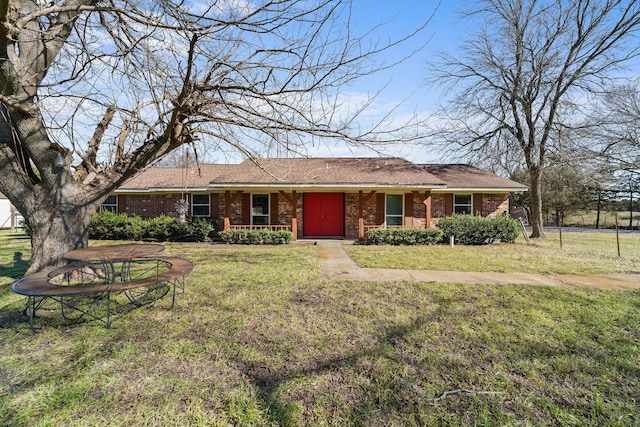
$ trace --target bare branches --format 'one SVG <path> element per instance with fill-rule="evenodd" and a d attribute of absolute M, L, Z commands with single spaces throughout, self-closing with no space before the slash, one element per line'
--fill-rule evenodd
<path fill-rule="evenodd" d="M 505 131 L 509 134 L 508 140 L 517 148 L 531 176 L 532 202 L 541 206 L 540 189 L 534 185 L 539 182 L 550 150 L 557 150 L 560 139 L 557 135 L 560 128 L 570 129 L 580 126 L 585 113 L 584 99 L 603 91 L 614 72 L 618 72 L 623 64 L 640 53 L 637 37 L 640 30 L 640 3 L 633 1 L 618 0 L 567 2 L 560 0 L 542 3 L 530 0 L 483 0 L 478 9 L 467 16 L 484 26 L 464 47 L 465 56 L 460 59 L 445 56 L 433 71 L 436 78 L 449 82 L 454 97 L 445 113 L 466 125 L 442 132 L 453 149 L 466 153 L 490 153 L 505 140 Z M 541 223 L 541 210 L 533 218 Z M 542 227 L 538 231 L 534 223 L 534 234 L 542 234 Z"/>
<path fill-rule="evenodd" d="M 0 79 L 3 83 L 2 101 L 10 110 L 28 113 L 41 122 L 38 143 L 25 135 L 21 142 L 32 163 L 43 177 L 49 176 L 52 154 L 42 150 L 53 142 L 73 148 L 73 156 L 79 160 L 64 178 L 82 184 L 91 172 L 103 174 L 101 185 L 111 189 L 140 169 L 183 144 L 218 147 L 224 144 L 246 154 L 256 154 L 275 143 L 302 153 L 306 144 L 332 139 L 359 144 L 386 144 L 392 141 L 416 139 L 416 126 L 391 136 L 392 109 L 379 123 L 364 123 L 364 111 L 372 104 L 368 99 L 351 99 L 340 92 L 354 80 L 391 66 L 405 59 L 387 60 L 382 56 L 409 40 L 422 35 L 429 20 L 395 40 L 382 42 L 351 33 L 349 0 L 284 0 L 247 3 L 214 1 L 211 5 L 185 2 L 65 0 L 47 4 L 33 0 L 12 3 L 5 12 L 4 61 L 0 63 Z M 399 130 L 409 122 L 402 122 L 392 129 Z"/>

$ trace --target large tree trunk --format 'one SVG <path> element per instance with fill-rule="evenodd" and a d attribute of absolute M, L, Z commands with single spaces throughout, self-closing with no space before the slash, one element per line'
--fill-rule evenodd
<path fill-rule="evenodd" d="M 530 167 L 529 169 L 531 185 L 530 187 L 531 203 L 531 221 L 532 229 L 531 238 L 545 238 L 543 223 L 542 198 L 541 177 L 541 169 L 536 167 Z"/>
<path fill-rule="evenodd" d="M 92 214 L 95 209 L 95 205 L 84 206 L 80 204 L 76 206 L 69 202 L 62 205 L 53 205 L 41 202 L 31 203 L 26 207 L 27 211 L 25 216 L 31 235 L 31 245 L 32 253 L 30 265 L 26 274 L 32 273 L 64 263 L 62 257 L 67 251 L 88 246 L 88 229 Z"/>

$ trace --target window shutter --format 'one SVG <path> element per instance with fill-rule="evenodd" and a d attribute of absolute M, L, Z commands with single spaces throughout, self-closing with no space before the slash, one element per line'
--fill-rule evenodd
<path fill-rule="evenodd" d="M 452 194 L 445 194 L 445 216 L 451 216 L 453 213 L 453 209 L 454 195 Z"/>
<path fill-rule="evenodd" d="M 242 196 L 242 225 L 247 225 L 251 224 L 251 194 L 249 193 L 243 193 Z"/>
<path fill-rule="evenodd" d="M 385 193 L 376 193 L 376 225 L 382 225 L 385 221 L 385 203 L 386 197 Z"/>
<path fill-rule="evenodd" d="M 121 213 L 126 213 L 126 195 L 117 195 L 117 207 L 118 213 L 123 214 Z"/>
<path fill-rule="evenodd" d="M 219 199 L 220 195 L 218 194 L 210 194 L 210 218 L 213 219 L 217 219 L 220 217 L 219 206 Z"/>
<path fill-rule="evenodd" d="M 472 215 L 476 216 L 474 215 L 478 214 L 479 216 L 483 216 L 483 206 L 482 202 L 483 198 L 483 194 L 481 193 L 474 193 L 472 199 L 472 210 L 473 208 Z"/>

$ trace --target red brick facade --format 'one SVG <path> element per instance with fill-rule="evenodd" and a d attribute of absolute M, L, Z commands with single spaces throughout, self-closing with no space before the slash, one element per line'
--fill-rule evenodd
<path fill-rule="evenodd" d="M 360 226 L 378 226 L 384 224 L 384 193 L 364 191 L 345 193 L 344 219 L 346 239 L 358 239 L 362 232 Z M 176 202 L 182 198 L 182 193 L 151 194 L 119 194 L 118 199 L 118 212 L 133 214 L 147 218 L 163 215 L 177 217 Z M 210 218 L 218 231 L 223 229 L 225 222 L 225 212 L 228 212 L 228 222 L 230 226 L 239 225 L 251 225 L 250 208 L 251 199 L 250 194 L 241 192 L 211 193 Z M 294 217 L 291 200 L 295 200 L 296 210 L 297 234 L 298 238 L 303 238 L 304 223 L 303 210 L 303 192 L 295 193 L 295 199 L 292 192 L 276 192 L 270 194 L 270 225 L 292 226 Z M 509 211 L 509 194 L 477 193 L 473 195 L 473 211 L 484 216 L 495 216 Z M 425 194 L 414 193 L 404 193 L 404 225 L 408 227 L 425 227 L 427 220 L 427 207 L 423 201 Z M 453 193 L 437 193 L 430 196 L 431 218 L 431 226 L 435 226 L 439 218 L 450 216 L 453 208 Z M 225 210 L 225 200 L 231 200 L 229 210 Z M 362 201 L 362 221 L 360 217 L 361 199 Z M 189 201 L 192 199 L 187 195 Z"/>

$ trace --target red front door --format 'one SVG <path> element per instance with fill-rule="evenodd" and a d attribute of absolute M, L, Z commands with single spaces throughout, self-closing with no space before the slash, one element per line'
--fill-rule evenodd
<path fill-rule="evenodd" d="M 344 237 L 344 193 L 305 193 L 303 201 L 303 232 L 305 237 Z"/>

